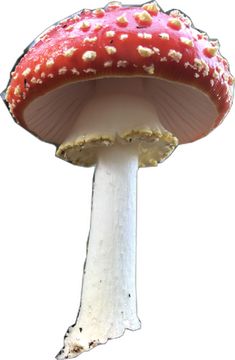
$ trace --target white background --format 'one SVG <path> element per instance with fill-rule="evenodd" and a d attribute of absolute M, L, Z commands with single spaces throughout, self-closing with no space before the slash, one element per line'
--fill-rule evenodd
<path fill-rule="evenodd" d="M 235 195 L 234 146 L 235 133 L 234 108 L 220 127 L 207 137 L 197 142 L 179 147 L 169 159 L 157 168 L 139 170 L 138 200 L 138 310 L 142 325 L 142 331 L 128 332 L 122 337 L 81 356 L 88 359 L 154 358 L 160 360 L 235 360 Z M 92 176 L 93 170 L 75 167 L 54 157 L 55 148 L 38 140 L 14 123 L 2 102 L 0 108 L 1 157 L 0 194 L 0 357 L 5 360 L 52 360 L 61 347 L 64 334 L 68 326 L 74 323 L 79 304 L 82 273 L 89 223 Z M 23 50 L 42 30 L 58 20 L 84 7 L 104 6 L 106 2 L 93 0 L 81 1 L 22 1 L 2 1 L 0 17 L 0 89 L 6 86 L 11 68 Z M 164 0 L 161 4 L 165 10 L 177 7 L 193 18 L 195 26 L 208 32 L 211 37 L 218 37 L 221 43 L 221 53 L 230 60 L 231 70 L 235 74 L 234 25 L 234 13 L 231 0 L 217 1 Z"/>

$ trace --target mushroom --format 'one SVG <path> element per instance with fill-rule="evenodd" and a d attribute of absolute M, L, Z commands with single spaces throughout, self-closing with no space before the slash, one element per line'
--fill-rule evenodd
<path fill-rule="evenodd" d="M 95 165 L 90 232 L 87 247 L 87 256 L 85 264 L 80 308 L 76 322 L 66 333 L 63 348 L 57 356 L 58 360 L 72 358 L 108 340 L 121 336 L 126 329 L 139 330 L 140 322 L 137 313 L 135 264 L 136 256 L 136 213 L 137 173 L 139 167 L 154 166 L 166 159 L 178 145 L 194 141 L 206 135 L 221 123 L 232 105 L 234 80 L 230 72 L 227 60 L 220 54 L 218 41 L 210 39 L 207 34 L 195 28 L 189 18 L 178 10 L 164 12 L 155 1 L 138 6 L 124 5 L 118 2 L 111 2 L 103 9 L 83 10 L 55 24 L 38 37 L 27 49 L 14 68 L 8 85 L 2 96 L 15 121 L 40 139 L 56 145 L 58 157 L 75 165 L 88 166 Z"/>

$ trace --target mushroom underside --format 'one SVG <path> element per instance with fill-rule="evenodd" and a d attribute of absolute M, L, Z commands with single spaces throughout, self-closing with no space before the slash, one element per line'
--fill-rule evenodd
<path fill-rule="evenodd" d="M 97 147 L 113 145 L 117 143 L 138 143 L 138 150 L 139 166 L 153 166 L 167 158 L 179 143 L 186 143 L 191 142 L 210 132 L 213 128 L 218 112 L 212 100 L 204 93 L 195 87 L 171 81 L 162 80 L 157 78 L 151 79 L 147 77 L 114 77 L 85 81 L 73 82 L 55 89 L 35 99 L 24 109 L 24 123 L 30 131 L 45 141 L 56 144 L 58 156 L 77 165 L 90 166 L 97 162 Z"/>

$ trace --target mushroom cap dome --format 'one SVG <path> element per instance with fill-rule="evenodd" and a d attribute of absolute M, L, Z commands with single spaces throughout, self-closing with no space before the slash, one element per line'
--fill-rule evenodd
<path fill-rule="evenodd" d="M 206 33 L 195 28 L 189 18 L 178 10 L 164 12 L 155 1 L 140 6 L 124 5 L 118 2 L 111 2 L 104 9 L 83 10 L 53 25 L 38 37 L 26 50 L 13 69 L 9 83 L 3 97 L 14 119 L 21 125 L 41 139 L 58 145 L 61 140 L 54 135 L 45 136 L 37 131 L 37 126 L 28 118 L 33 114 L 29 110 L 31 104 L 40 97 L 44 97 L 63 87 L 63 97 L 67 93 L 74 93 L 74 88 L 82 99 L 85 93 L 87 81 L 103 78 L 122 77 L 142 77 L 147 79 L 146 86 L 149 96 L 156 100 L 160 118 L 165 118 L 169 128 L 179 139 L 180 143 L 190 142 L 205 136 L 222 121 L 232 105 L 234 80 L 230 72 L 227 60 L 220 54 L 218 41 L 210 39 Z M 70 104 L 65 101 L 65 105 L 58 108 L 57 121 L 53 126 L 56 130 L 62 116 Z M 49 121 L 42 107 L 38 106 L 37 113 L 39 121 Z M 188 126 L 188 122 L 196 129 L 185 133 L 177 130 Z M 174 114 L 167 111 L 171 108 L 175 109 Z M 195 126 L 197 119 L 201 126 Z M 63 101 L 58 94 L 58 101 Z"/>

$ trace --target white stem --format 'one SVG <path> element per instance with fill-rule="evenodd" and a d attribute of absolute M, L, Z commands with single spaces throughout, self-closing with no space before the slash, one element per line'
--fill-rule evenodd
<path fill-rule="evenodd" d="M 65 338 L 64 348 L 57 357 L 58 360 L 75 357 L 82 352 L 90 349 L 99 344 L 104 343 L 109 339 L 120 337 L 126 329 L 136 330 L 140 328 L 140 322 L 137 315 L 136 286 L 136 208 L 138 159 L 137 148 L 132 145 L 116 145 L 100 150 L 97 166 L 95 172 L 93 187 L 93 196 L 90 233 L 88 241 L 87 256 L 84 273 L 81 303 L 76 324 L 70 328 Z"/>

